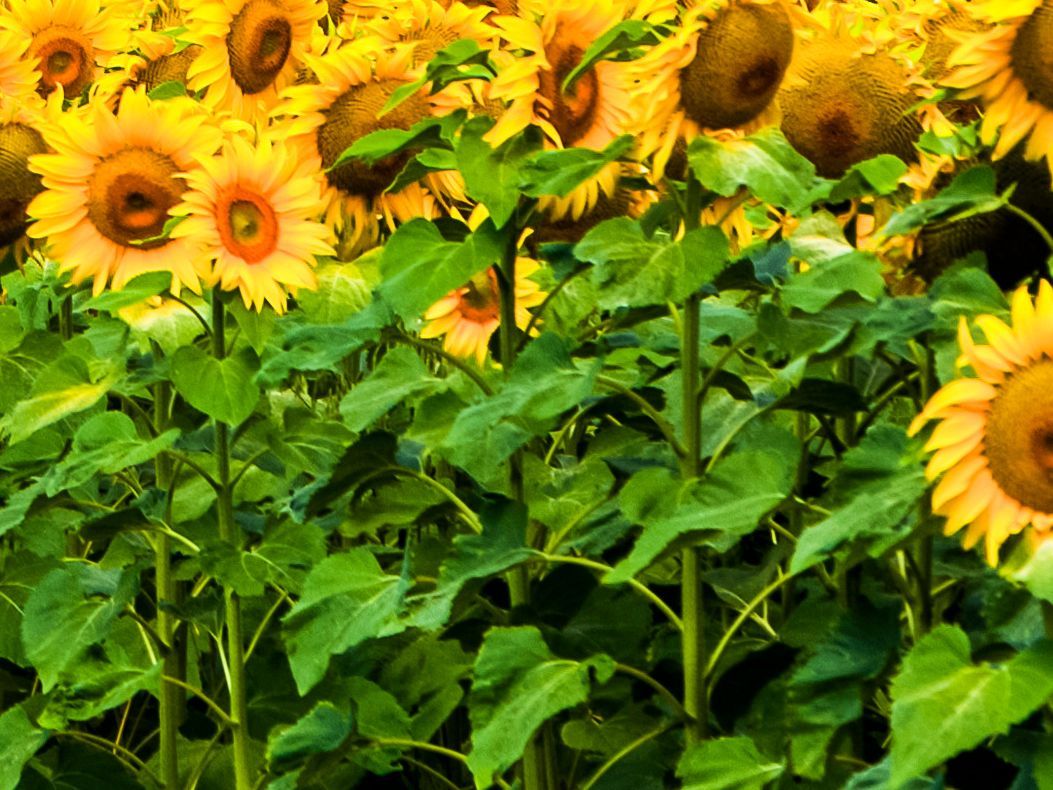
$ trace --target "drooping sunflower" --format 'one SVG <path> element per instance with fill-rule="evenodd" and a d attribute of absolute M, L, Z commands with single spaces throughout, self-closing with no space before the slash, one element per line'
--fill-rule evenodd
<path fill-rule="evenodd" d="M 98 81 L 98 90 L 103 93 L 111 93 L 120 96 L 126 87 L 144 86 L 148 93 L 164 83 L 177 82 L 187 86 L 187 74 L 190 66 L 201 53 L 201 47 L 197 45 L 182 46 L 170 30 L 134 30 L 132 37 L 133 46 L 112 59 L 110 68 Z M 182 25 L 181 19 L 170 20 L 169 24 L 177 27 Z"/>
<path fill-rule="evenodd" d="M 1027 137 L 1025 155 L 1034 161 L 1045 157 L 1053 170 L 1053 24 L 1053 0 L 989 0 L 969 5 L 970 14 L 982 23 L 979 32 L 965 32 L 958 36 L 962 42 L 949 57 L 948 65 L 953 71 L 941 81 L 947 86 L 958 89 L 962 98 L 979 97 L 986 109 L 981 126 L 981 138 L 986 145 L 994 145 L 994 157 L 1002 157 Z"/>
<path fill-rule="evenodd" d="M 485 363 L 490 338 L 500 325 L 500 295 L 497 272 L 491 268 L 476 275 L 464 286 L 453 291 L 427 310 L 424 317 L 427 322 L 421 331 L 421 337 L 428 339 L 442 337 L 444 349 L 455 356 L 473 359 L 481 366 Z M 516 326 L 525 330 L 532 320 L 529 308 L 542 304 L 546 295 L 529 276 L 539 269 L 539 264 L 531 258 L 519 257 L 516 262 L 515 303 Z"/>
<path fill-rule="evenodd" d="M 114 54 L 118 53 L 127 42 L 130 32 L 137 22 L 113 13 L 111 9 L 101 8 L 98 0 L 9 0 L 0 9 L 0 27 L 13 34 L 5 44 L 25 53 L 25 58 L 36 63 L 33 72 L 37 91 L 45 96 L 61 85 L 67 97 L 76 97 L 89 86 Z"/>
<path fill-rule="evenodd" d="M 390 112 L 377 117 L 394 90 L 412 81 L 412 48 L 397 46 L 376 59 L 375 42 L 363 39 L 332 49 L 321 56 L 307 55 L 307 63 L 318 82 L 288 87 L 274 114 L 281 117 L 277 132 L 300 148 L 302 159 L 314 161 L 319 169 L 326 170 L 323 200 L 326 222 L 342 235 L 342 257 L 372 246 L 377 240 L 381 217 L 392 223 L 418 217 L 433 218 L 443 210 L 430 189 L 416 182 L 395 193 L 385 192 L 409 157 L 395 154 L 370 166 L 358 160 L 327 171 L 350 145 L 365 135 L 382 129 L 407 129 L 432 112 L 429 104 L 419 91 Z"/>
<path fill-rule="evenodd" d="M 295 81 L 300 64 L 318 27 L 317 22 L 327 14 L 327 4 L 321 0 L 186 0 L 183 4 L 188 31 L 184 37 L 186 41 L 201 48 L 186 72 L 188 88 L 195 91 L 205 90 L 204 103 L 217 111 L 228 111 L 236 118 L 248 121 L 263 119 L 277 103 L 280 90 Z"/>
<path fill-rule="evenodd" d="M 27 212 L 34 222 L 27 231 L 30 238 L 47 239 L 50 256 L 58 261 L 63 271 L 71 271 L 75 284 L 91 276 L 96 294 L 112 280 L 111 288 L 118 289 L 136 275 L 156 271 L 171 272 L 173 293 L 185 286 L 199 292 L 199 277 L 189 258 L 186 243 L 181 239 L 161 238 L 169 209 L 178 203 L 186 185 L 181 174 L 196 167 L 195 155 L 209 155 L 220 146 L 221 134 L 193 101 L 151 101 L 142 88 L 125 91 L 115 116 L 99 98 L 79 112 L 67 111 L 55 127 L 45 129 L 45 142 L 56 152 L 37 155 L 30 158 L 30 169 L 41 176 L 45 189 L 28 205 Z"/>
<path fill-rule="evenodd" d="M 782 115 L 781 128 L 792 145 L 815 164 L 821 176 L 837 177 L 854 164 L 881 154 L 893 154 L 909 163 L 918 159 L 914 143 L 923 130 L 919 116 L 912 109 L 922 97 L 920 75 L 909 59 L 892 50 L 872 48 L 859 38 L 843 30 L 834 29 L 801 44 L 777 98 Z"/>
<path fill-rule="evenodd" d="M 964 317 L 959 324 L 960 367 L 972 369 L 973 375 L 952 380 L 934 395 L 909 427 L 913 435 L 931 420 L 940 420 L 925 446 L 933 455 L 925 471 L 930 481 L 942 476 L 931 497 L 934 512 L 947 518 L 945 530 L 948 535 L 967 527 L 964 544 L 968 549 L 984 538 L 987 561 L 994 566 L 1000 547 L 1008 537 L 1028 527 L 1045 534 L 1053 527 L 1053 316 L 1053 287 L 1043 280 L 1034 301 L 1025 288 L 1017 289 L 1011 300 L 1011 326 L 991 314 L 977 317 L 975 322 L 987 339 L 983 345 L 976 342 Z"/>
<path fill-rule="evenodd" d="M 434 0 L 407 0 L 393 6 L 388 14 L 365 25 L 364 29 L 391 43 L 411 43 L 413 47 L 413 62 L 419 73 L 423 74 L 426 65 L 437 52 L 460 39 L 470 39 L 478 42 L 483 49 L 493 48 L 497 30 L 485 20 L 492 14 L 492 9 L 486 6 L 472 6 L 456 1 L 444 5 Z"/>
<path fill-rule="evenodd" d="M 561 90 L 564 80 L 581 61 L 583 55 L 594 41 L 625 18 L 625 6 L 615 0 L 553 0 L 536 22 L 523 17 L 499 16 L 494 20 L 505 43 L 498 73 L 491 84 L 490 98 L 510 103 L 486 137 L 495 147 L 531 124 L 539 126 L 554 146 L 601 149 L 630 128 L 632 80 L 628 63 L 601 61 L 582 75 L 568 91 Z"/>
<path fill-rule="evenodd" d="M 321 183 L 315 162 L 298 159 L 296 150 L 282 143 L 261 139 L 253 146 L 239 136 L 226 141 L 220 154 L 214 157 L 199 157 L 200 168 L 185 175 L 190 189 L 171 213 L 187 217 L 172 230 L 173 237 L 186 239 L 191 248 L 195 267 L 210 272 L 205 279 L 225 290 L 239 289 L 245 306 L 261 311 L 265 303 L 281 314 L 287 308 L 287 292 L 302 288 L 314 288 L 316 256 L 334 255 L 332 247 L 325 240 L 329 229 L 312 219 L 320 212 Z"/>
<path fill-rule="evenodd" d="M 668 37 L 631 66 L 637 84 L 634 131 L 639 132 L 638 147 L 641 156 L 653 155 L 653 166 L 657 178 L 661 177 L 676 147 L 695 138 L 704 131 L 746 127 L 747 131 L 775 120 L 772 102 L 790 64 L 795 47 L 794 20 L 789 6 L 781 0 L 704 0 L 683 12 L 681 22 Z"/>

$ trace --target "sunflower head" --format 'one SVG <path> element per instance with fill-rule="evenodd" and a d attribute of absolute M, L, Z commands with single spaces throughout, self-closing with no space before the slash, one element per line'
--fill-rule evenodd
<path fill-rule="evenodd" d="M 41 133 L 25 123 L 15 121 L 0 124 L 0 248 L 16 241 L 24 235 L 27 220 L 25 210 L 31 199 L 42 190 L 41 177 L 28 169 L 29 157 L 48 151 Z"/>
<path fill-rule="evenodd" d="M 837 177 L 853 164 L 884 153 L 893 154 L 909 162 L 918 158 L 913 144 L 922 130 L 919 120 L 910 110 L 919 98 L 911 83 L 913 74 L 905 61 L 888 52 L 861 52 L 851 40 L 840 37 L 821 37 L 804 45 L 779 95 L 783 132 L 794 147 L 813 162 L 822 176 Z"/>
<path fill-rule="evenodd" d="M 992 315 L 979 316 L 975 322 L 988 342 L 977 344 L 964 317 L 959 324 L 960 367 L 973 373 L 948 383 L 932 397 L 909 428 L 915 434 L 930 420 L 940 421 L 925 446 L 933 455 L 926 468 L 929 479 L 942 478 L 933 493 L 933 512 L 947 517 L 946 531 L 949 535 L 967 526 L 965 542 L 967 548 L 984 538 L 988 562 L 996 564 L 1000 547 L 1009 536 L 1027 528 L 1045 534 L 1053 524 L 1053 287 L 1043 280 L 1034 300 L 1023 287 L 1013 294 L 1011 325 Z"/>
<path fill-rule="evenodd" d="M 787 8 L 780 2 L 763 2 L 743 0 L 712 1 L 700 5 L 696 11 L 698 28 L 694 58 L 679 72 L 681 102 L 687 116 L 701 127 L 716 129 L 737 127 L 755 118 L 769 106 L 791 61 L 794 48 L 794 29 Z"/>

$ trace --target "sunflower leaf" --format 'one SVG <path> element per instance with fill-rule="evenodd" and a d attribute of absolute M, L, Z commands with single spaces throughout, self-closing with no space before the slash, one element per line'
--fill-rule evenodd
<path fill-rule="evenodd" d="M 524 133 L 515 135 L 495 148 L 484 138 L 494 124 L 489 117 L 477 117 L 468 121 L 462 129 L 456 152 L 458 166 L 464 179 L 467 194 L 484 205 L 489 212 L 495 226 L 501 228 L 506 225 L 519 205 L 523 166 L 542 148 L 540 131 L 531 125 Z"/>
<path fill-rule="evenodd" d="M 5 711 L 0 717 L 0 790 L 13 790 L 20 785 L 20 779 L 23 767 L 44 744 L 48 738 L 48 733 L 34 725 L 21 706 L 14 706 Z"/>
<path fill-rule="evenodd" d="M 752 740 L 746 737 L 729 737 L 714 740 L 691 746 L 684 754 L 677 768 L 677 776 L 683 779 L 683 790 L 761 790 L 780 776 L 785 770 L 783 764 L 770 762 L 761 754 Z"/>
<path fill-rule="evenodd" d="M 597 39 L 585 52 L 576 66 L 564 79 L 559 90 L 564 93 L 571 91 L 577 81 L 600 60 L 609 60 L 624 61 L 636 59 L 647 50 L 641 49 L 659 43 L 662 39 L 660 30 L 644 20 L 632 19 L 617 24 Z"/>
<path fill-rule="evenodd" d="M 179 394 L 194 408 L 212 418 L 233 425 L 238 425 L 252 413 L 260 396 L 254 377 L 259 366 L 258 359 L 251 348 L 244 348 L 229 357 L 219 360 L 194 345 L 179 349 L 172 358 L 171 373 L 172 381 Z"/>
<path fill-rule="evenodd" d="M 564 197 L 584 182 L 597 175 L 609 164 L 618 160 L 632 148 L 635 139 L 630 135 L 622 135 L 614 140 L 602 151 L 578 148 L 543 151 L 534 157 L 523 167 L 521 188 L 524 194 L 534 197 L 549 195 Z"/>
<path fill-rule="evenodd" d="M 1011 191 L 998 195 L 996 189 L 996 174 L 990 166 L 978 166 L 965 171 L 954 178 L 951 184 L 931 199 L 911 204 L 892 217 L 878 234 L 883 237 L 887 237 L 906 234 L 923 226 L 934 220 L 956 221 L 979 214 L 989 213 L 1000 209 L 1008 203 Z"/>

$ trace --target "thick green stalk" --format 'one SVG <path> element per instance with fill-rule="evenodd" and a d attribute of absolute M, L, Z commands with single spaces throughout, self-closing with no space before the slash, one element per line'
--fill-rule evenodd
<path fill-rule="evenodd" d="M 515 287 L 517 247 L 517 234 L 513 233 L 509 239 L 499 272 L 500 317 L 499 336 L 501 363 L 506 375 L 511 371 L 516 355 L 517 345 L 515 311 Z M 522 778 L 524 790 L 545 790 L 547 773 L 545 751 L 539 739 L 535 737 L 527 744 L 522 761 Z M 524 563 L 508 572 L 511 603 L 513 607 L 527 605 L 530 597 L 530 582 L 529 567 Z M 518 503 L 525 500 L 521 451 L 517 451 L 510 459 L 510 486 L 513 497 Z"/>
<path fill-rule="evenodd" d="M 703 617 L 703 588 L 701 576 L 701 552 L 698 547 L 690 546 L 682 551 L 681 612 L 683 624 L 682 653 L 684 672 L 684 708 L 688 715 L 687 736 L 688 743 L 694 743 L 706 737 L 708 714 L 708 698 L 704 675 L 706 648 Z M 697 478 L 700 472 L 701 440 L 700 410 L 698 401 L 699 367 L 700 296 L 692 295 L 685 301 L 683 319 L 682 358 L 683 444 L 686 452 L 682 462 L 682 473 L 685 479 Z"/>
<path fill-rule="evenodd" d="M 240 599 L 228 586 L 224 591 L 229 672 L 230 710 L 233 735 L 235 790 L 253 790 L 249 756 L 249 736 L 247 722 L 247 693 Z M 241 549 L 237 526 L 234 521 L 230 463 L 230 426 L 218 419 L 215 423 L 215 448 L 217 459 L 217 476 L 220 487 L 217 502 L 220 538 L 237 548 Z M 224 307 L 217 292 L 212 292 L 213 324 L 212 328 L 213 352 L 217 359 L 224 359 L 226 352 L 224 324 L 225 318 Z"/>
<path fill-rule="evenodd" d="M 177 623 L 167 605 L 177 603 L 176 582 L 172 574 L 170 537 L 160 532 L 154 540 L 157 604 L 158 608 L 157 621 L 158 634 L 168 649 L 163 659 L 163 676 L 183 680 L 183 667 L 175 637 Z M 161 680 L 159 691 L 159 747 L 161 778 L 166 788 L 180 787 L 178 767 L 178 729 L 184 717 L 185 694 L 177 685 Z M 168 403 L 171 388 L 164 382 L 155 388 L 154 415 L 155 428 L 161 433 L 168 428 Z M 155 460 L 156 482 L 158 490 L 167 491 L 171 480 L 172 470 L 171 458 L 162 452 Z"/>

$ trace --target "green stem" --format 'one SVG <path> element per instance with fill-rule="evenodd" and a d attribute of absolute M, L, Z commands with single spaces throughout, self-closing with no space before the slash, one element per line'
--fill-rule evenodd
<path fill-rule="evenodd" d="M 228 585 L 224 589 L 226 627 L 230 685 L 230 718 L 233 737 L 233 756 L 236 790 L 252 790 L 247 711 L 247 688 L 240 598 Z M 230 464 L 231 458 L 230 426 L 218 419 L 215 423 L 215 442 L 219 488 L 217 502 L 220 538 L 237 549 L 241 548 L 237 526 L 234 519 Z M 212 292 L 212 330 L 213 352 L 216 359 L 221 360 L 226 356 L 225 325 L 225 310 L 217 291 Z"/>
<path fill-rule="evenodd" d="M 165 787 L 179 788 L 178 729 L 184 718 L 185 710 L 185 696 L 178 684 L 185 682 L 183 661 L 176 643 L 177 619 L 172 615 L 170 607 L 178 603 L 177 584 L 172 572 L 171 538 L 162 531 L 154 539 L 157 605 L 157 629 L 162 642 L 167 648 L 163 658 L 162 673 L 164 677 L 159 685 L 159 757 L 161 777 Z M 163 382 L 155 387 L 153 425 L 158 433 L 166 431 L 169 419 L 168 405 L 171 394 L 170 384 Z M 159 454 L 155 460 L 156 487 L 165 492 L 172 481 L 172 461 L 166 454 Z"/>
<path fill-rule="evenodd" d="M 516 261 L 518 250 L 518 234 L 513 227 L 509 232 L 503 258 L 497 272 L 500 298 L 500 320 L 499 329 L 500 361 L 506 376 L 511 372 L 517 351 L 515 289 L 516 275 Z M 522 777 L 525 790 L 546 790 L 545 776 L 544 753 L 539 739 L 535 736 L 526 746 L 522 763 Z M 508 574 L 509 591 L 512 607 L 528 605 L 530 598 L 530 578 L 528 566 L 524 563 L 510 570 Z M 513 499 L 519 503 L 525 500 L 522 451 L 518 449 L 510 459 L 510 485 Z"/>
<path fill-rule="evenodd" d="M 67 294 L 60 304 L 58 319 L 60 335 L 64 341 L 71 340 L 73 333 L 73 328 L 72 321 L 73 317 L 72 306 L 72 296 Z"/>

